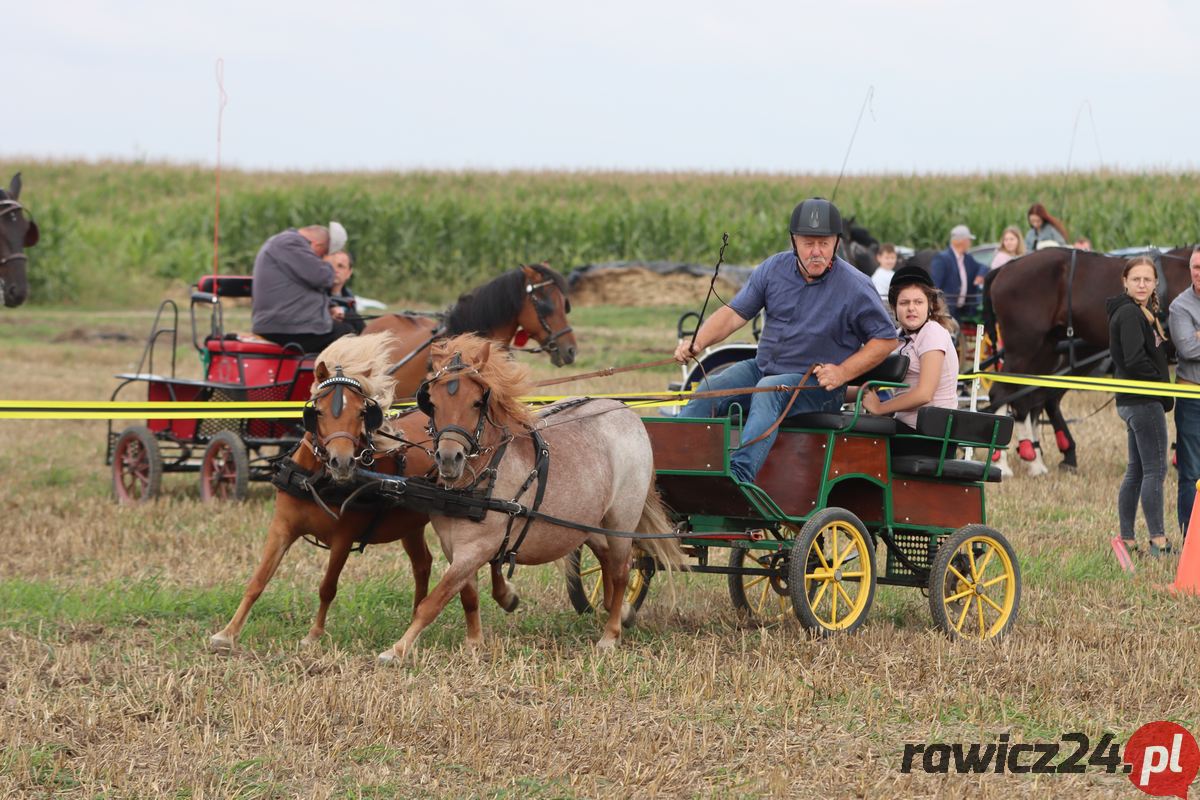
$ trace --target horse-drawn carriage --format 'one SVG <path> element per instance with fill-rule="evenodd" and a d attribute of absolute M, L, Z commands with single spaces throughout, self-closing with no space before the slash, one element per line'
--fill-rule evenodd
<path fill-rule="evenodd" d="M 204 418 L 180 418 L 168 412 L 117 432 L 109 421 L 106 463 L 111 465 L 114 496 L 121 503 L 141 502 L 157 496 L 164 472 L 199 472 L 201 498 L 240 500 L 245 496 L 249 481 L 271 480 L 273 459 L 294 447 L 305 433 L 297 420 L 274 417 L 287 402 L 307 400 L 312 382 L 313 360 L 295 345 L 283 346 L 259 338 L 225 332 L 222 298 L 243 298 L 251 295 L 252 279 L 248 276 L 208 276 L 201 278 L 190 297 L 191 341 L 200 358 L 205 377 L 199 380 L 176 377 L 179 311 L 174 301 L 168 299 L 160 305 L 136 372 L 117 375 L 120 380 L 110 399 L 115 401 L 132 385 L 145 385 L 148 401 L 176 404 L 181 413 L 204 411 L 210 404 L 226 402 L 260 402 L 262 417 L 244 418 L 223 415 L 217 405 Z M 170 347 L 169 374 L 156 373 L 155 356 L 160 347 Z M 209 314 L 208 330 L 202 339 L 197 322 L 198 308 Z"/>
<path fill-rule="evenodd" d="M 798 414 L 787 420 L 754 484 L 738 482 L 730 470 L 729 455 L 741 436 L 738 416 L 709 419 L 644 418 L 654 451 L 658 488 L 677 525 L 686 552 L 692 557 L 691 571 L 727 575 L 732 605 L 746 621 L 761 624 L 795 616 L 804 627 L 823 634 L 853 631 L 861 625 L 872 604 L 877 583 L 927 589 L 933 621 L 951 636 L 984 639 L 1002 635 L 1015 619 L 1020 599 L 1020 572 L 1016 554 L 1003 535 L 986 525 L 985 483 L 1000 480 L 990 455 L 1008 444 L 1012 431 L 1012 418 L 932 407 L 919 412 L 916 435 L 897 435 L 894 419 L 866 415 L 857 402 L 851 412 Z M 576 558 L 568 575 L 568 590 L 575 608 L 586 611 L 599 595 L 594 569 Z M 658 565 L 644 558 L 637 562 L 624 600 L 634 607 L 640 606 Z M 864 386 L 897 387 L 907 364 L 896 355 L 866 378 Z M 985 451 L 982 461 L 956 459 L 959 447 Z"/>

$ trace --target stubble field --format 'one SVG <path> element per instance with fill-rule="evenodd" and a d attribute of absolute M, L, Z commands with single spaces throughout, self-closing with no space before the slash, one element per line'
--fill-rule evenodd
<path fill-rule="evenodd" d="M 1009 537 L 1020 556 L 1024 585 L 1020 618 L 1006 641 L 981 645 L 951 642 L 932 628 L 925 596 L 914 590 L 882 588 L 861 634 L 825 641 L 810 640 L 794 625 L 740 628 L 720 576 L 679 576 L 674 595 L 658 580 L 635 626 L 614 654 L 594 651 L 599 623 L 572 611 L 555 568 L 522 568 L 515 574 L 523 605 L 510 617 L 484 599 L 485 646 L 476 655 L 463 650 L 462 614 L 452 605 L 423 637 L 414 664 L 378 667 L 373 657 L 402 633 L 411 611 L 411 574 L 401 547 L 380 545 L 350 559 L 323 643 L 312 651 L 297 647 L 314 611 L 325 552 L 298 543 L 257 605 L 235 653 L 213 656 L 204 645 L 231 615 L 257 558 L 271 511 L 272 491 L 257 484 L 245 505 L 202 506 L 191 475 L 167 476 L 165 498 L 141 508 L 117 508 L 110 498 L 102 422 L 0 422 L 0 795 L 26 797 L 484 797 L 717 796 L 1132 797 L 1137 793 L 1126 778 L 1091 767 L 1084 775 L 907 775 L 899 772 L 904 743 L 1054 741 L 1074 730 L 1123 741 L 1142 723 L 1169 718 L 1196 732 L 1200 726 L 1193 667 L 1200 648 L 1199 603 L 1174 598 L 1154 587 L 1172 580 L 1174 563 L 1141 562 L 1134 579 L 1120 573 L 1107 542 L 1115 531 L 1115 494 L 1124 466 L 1124 431 L 1111 405 L 1088 417 L 1108 396 L 1078 394 L 1067 399 L 1082 457 L 1080 473 L 1016 479 L 988 488 L 990 523 Z M 6 398 L 100 399 L 112 392 L 113 374 L 134 367 L 150 318 L 142 314 L 25 309 L 0 314 Z M 662 357 L 673 344 L 674 312 L 596 307 L 572 315 L 583 352 L 579 370 Z M 672 373 L 662 370 L 572 387 L 565 392 L 660 389 Z M 1168 480 L 1168 521 L 1174 518 L 1174 475 Z M 549 364 L 533 361 L 538 376 L 549 376 Z M 95 336 L 130 333 L 129 342 Z"/>

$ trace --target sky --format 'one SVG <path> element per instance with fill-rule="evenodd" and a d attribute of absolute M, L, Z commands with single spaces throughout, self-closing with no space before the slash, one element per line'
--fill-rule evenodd
<path fill-rule="evenodd" d="M 221 161 L 228 167 L 281 170 L 533 169 L 825 173 L 898 173 L 1060 171 L 1065 169 L 1194 170 L 1200 165 L 1200 59 L 1196 56 L 1200 3 L 1177 0 L 1094 0 L 975 2 L 968 0 L 681 1 L 575 0 L 331 2 L 49 0 L 7 4 L 0 19 L 6 75 L 0 158 L 109 159 L 214 164 L 218 155 L 218 59 L 223 60 L 226 102 L 221 120 Z"/>

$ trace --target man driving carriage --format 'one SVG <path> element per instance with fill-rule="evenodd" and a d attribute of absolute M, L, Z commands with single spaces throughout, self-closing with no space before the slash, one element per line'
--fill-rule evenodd
<path fill-rule="evenodd" d="M 789 227 L 792 249 L 775 254 L 760 264 L 730 303 L 716 311 L 698 330 L 692 342 L 680 342 L 674 356 L 681 364 L 731 335 L 763 310 L 766 318 L 755 358 L 739 362 L 700 383 L 696 391 L 797 385 L 811 366 L 810 388 L 797 393 L 787 415 L 840 409 L 847 382 L 880 364 L 897 345 L 896 330 L 870 278 L 834 254 L 843 228 L 838 208 L 823 198 L 810 198 L 794 208 Z M 731 455 L 731 470 L 743 482 L 753 482 L 778 434 L 772 427 L 789 403 L 790 392 L 763 392 L 750 394 L 691 400 L 679 413 L 684 417 L 723 416 L 735 402 L 748 409 L 741 437 L 746 444 Z"/>
<path fill-rule="evenodd" d="M 328 252 L 335 252 L 345 245 L 344 229 L 337 231 L 341 243 L 335 241 L 336 249 L 331 248 L 331 231 L 323 226 L 313 225 L 298 229 L 289 229 L 268 239 L 256 256 L 253 273 L 252 308 L 252 329 L 256 335 L 283 345 L 295 343 L 306 352 L 318 352 L 342 336 L 353 332 L 351 325 L 341 319 L 335 320 L 330 314 L 330 292 L 335 283 L 335 270 L 323 258 Z"/>

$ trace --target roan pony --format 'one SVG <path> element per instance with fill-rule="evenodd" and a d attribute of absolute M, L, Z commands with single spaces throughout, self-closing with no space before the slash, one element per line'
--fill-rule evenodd
<path fill-rule="evenodd" d="M 390 334 L 344 337 L 331 344 L 315 360 L 313 399 L 306 410 L 308 434 L 276 475 L 277 492 L 275 508 L 261 562 L 248 583 L 241 604 L 227 626 L 210 638 L 210 648 L 217 651 L 232 649 L 252 608 L 293 543 L 304 534 L 313 536 L 330 550 L 327 568 L 319 589 L 320 605 L 310 630 L 301 643 L 310 646 L 324 634 L 327 612 L 336 595 L 339 576 L 349 554 L 356 543 L 377 544 L 400 540 L 413 564 L 415 605 L 427 595 L 432 559 L 423 534 L 429 516 L 400 508 L 353 506 L 336 515 L 331 507 L 345 502 L 355 490 L 351 482 L 356 464 L 365 463 L 375 472 L 421 476 L 432 471 L 432 457 L 423 447 L 428 420 L 421 413 L 413 412 L 393 421 L 385 420 L 383 412 L 393 400 L 393 385 L 383 374 L 389 362 L 392 343 Z M 477 638 L 481 635 L 476 587 L 464 585 L 461 597 L 469 633 Z M 493 596 L 501 607 L 510 612 L 518 606 L 519 597 L 497 568 L 493 572 Z"/>
<path fill-rule="evenodd" d="M 672 528 L 655 490 L 651 442 L 637 413 L 623 404 L 609 399 L 567 401 L 535 413 L 518 398 L 530 388 L 526 369 L 495 350 L 490 342 L 469 334 L 439 342 L 433 349 L 432 372 L 417 394 L 418 404 L 430 419 L 440 483 L 447 488 L 483 491 L 498 499 L 516 502 L 558 519 L 614 531 L 669 534 Z M 474 584 L 479 568 L 488 563 L 542 564 L 561 559 L 586 543 L 601 563 L 607 621 L 597 647 L 616 646 L 627 610 L 624 600 L 634 545 L 632 539 L 590 531 L 490 509 L 479 523 L 460 517 L 431 514 L 433 526 L 451 563 L 439 583 L 417 607 L 412 623 L 399 641 L 378 657 L 384 662 L 402 659 L 412 651 L 419 633 L 437 617 L 452 595 Z M 637 544 L 669 569 L 682 566 L 685 559 L 677 538 L 641 539 Z M 467 645 L 479 643 L 468 629 Z"/>
<path fill-rule="evenodd" d="M 391 355 L 396 397 L 413 397 L 428 369 L 429 358 L 425 351 L 437 339 L 465 333 L 472 333 L 507 345 L 517 337 L 516 344 L 522 347 L 524 334 L 536 341 L 549 355 L 555 367 L 574 363 L 577 344 L 567 317 L 571 309 L 565 278 L 544 264 L 523 266 L 507 272 L 481 286 L 461 295 L 447 311 L 443 328 L 434 318 L 393 314 L 371 321 L 364 330 L 366 334 L 389 331 L 396 335 Z"/>
<path fill-rule="evenodd" d="M 19 201 L 22 184 L 21 176 L 18 172 L 13 177 L 7 191 L 0 187 L 0 296 L 7 307 L 19 307 L 28 297 L 27 258 L 24 249 L 36 245 L 40 237 L 38 226 Z"/>

